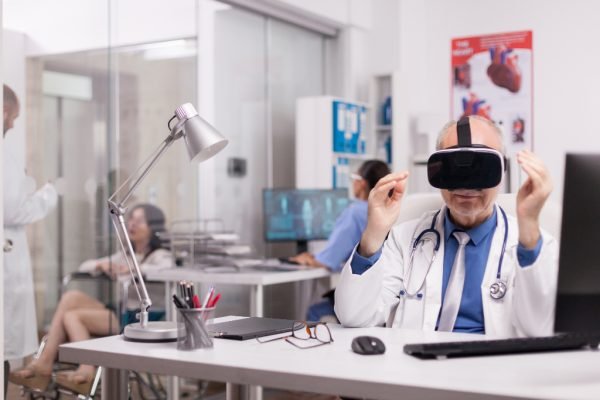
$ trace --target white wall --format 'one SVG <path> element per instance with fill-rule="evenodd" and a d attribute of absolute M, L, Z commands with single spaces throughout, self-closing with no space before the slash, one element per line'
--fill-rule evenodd
<path fill-rule="evenodd" d="M 534 149 L 548 166 L 555 182 L 554 199 L 559 202 L 562 198 L 564 155 L 566 151 L 600 152 L 600 131 L 595 117 L 600 109 L 600 55 L 597 42 L 600 35 L 598 20 L 600 13 L 600 2 L 581 0 L 547 0 L 542 2 L 530 0 L 505 0 L 501 2 L 474 0 L 400 0 L 400 17 L 399 68 L 403 73 L 406 86 L 405 96 L 410 96 L 410 101 L 405 102 L 401 123 L 407 130 L 410 118 L 420 113 L 432 113 L 450 116 L 450 40 L 456 37 L 522 30 L 533 30 L 534 80 Z"/>
<path fill-rule="evenodd" d="M 307 12 L 327 18 L 344 25 L 349 22 L 349 14 L 348 5 L 350 0 L 329 0 L 325 1 L 319 0 L 276 0 L 293 7 L 301 9 Z"/>
<path fill-rule="evenodd" d="M 399 24 L 399 12 L 400 8 L 399 0 L 371 0 L 371 27 L 367 33 L 367 38 L 366 53 L 360 56 L 368 61 L 369 74 L 373 75 L 378 75 L 389 74 L 398 68 L 399 56 L 400 27 Z"/>
<path fill-rule="evenodd" d="M 339 31 L 335 52 L 338 64 L 328 66 L 328 80 L 335 80 L 329 94 L 338 96 L 352 100 L 368 102 L 368 84 L 372 71 L 373 62 L 368 55 L 374 42 L 371 38 L 371 31 L 382 29 L 374 26 L 374 4 L 383 2 L 394 3 L 398 0 L 329 0 L 325 1 L 319 0 L 276 0 L 293 8 L 297 8 L 321 18 L 329 19 L 342 26 Z M 378 44 L 375 48 L 382 48 Z"/>

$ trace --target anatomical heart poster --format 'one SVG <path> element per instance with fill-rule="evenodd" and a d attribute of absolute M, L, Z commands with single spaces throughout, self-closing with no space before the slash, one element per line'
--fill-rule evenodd
<path fill-rule="evenodd" d="M 453 120 L 465 115 L 478 115 L 494 121 L 503 132 L 508 156 L 513 155 L 523 148 L 532 149 L 533 143 L 533 66 L 532 31 L 522 31 L 481 36 L 452 39 L 452 72 L 451 111 Z"/>

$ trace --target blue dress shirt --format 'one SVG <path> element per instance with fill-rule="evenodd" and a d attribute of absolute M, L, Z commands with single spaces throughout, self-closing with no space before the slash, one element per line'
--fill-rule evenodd
<path fill-rule="evenodd" d="M 328 239 L 326 247 L 315 256 L 316 260 L 325 265 L 332 271 L 340 271 L 345 263 L 349 258 L 354 248 L 359 241 L 367 223 L 367 201 L 361 200 L 356 200 L 344 209 L 336 221 L 333 229 Z"/>
<path fill-rule="evenodd" d="M 478 226 L 467 231 L 471 239 L 465 248 L 465 279 L 460 306 L 453 332 L 485 333 L 485 329 L 481 293 L 481 286 L 497 222 L 497 214 L 496 209 L 488 219 Z M 442 300 L 447 287 L 450 274 L 458 248 L 458 242 L 452 234 L 457 229 L 446 212 L 444 223 L 444 234 L 445 246 L 443 266 Z M 529 250 L 519 244 L 517 248 L 517 258 L 521 267 L 525 267 L 534 263 L 541 250 L 542 242 L 541 236 L 534 249 Z M 381 249 L 376 253 L 367 259 L 356 252 L 351 262 L 351 266 L 353 274 L 362 274 L 378 260 L 381 254 Z"/>

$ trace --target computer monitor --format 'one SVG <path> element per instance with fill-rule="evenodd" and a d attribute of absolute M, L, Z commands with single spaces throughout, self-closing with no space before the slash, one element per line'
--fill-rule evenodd
<path fill-rule="evenodd" d="M 266 242 L 297 241 L 300 245 L 312 240 L 326 240 L 332 232 L 336 219 L 350 202 L 347 189 L 263 189 L 263 198 L 264 228 Z"/>
<path fill-rule="evenodd" d="M 600 240 L 600 154 L 567 154 L 565 169 L 561 237 L 559 263 L 559 274 L 556 307 L 555 332 L 600 332 L 600 256 L 599 252 Z"/>

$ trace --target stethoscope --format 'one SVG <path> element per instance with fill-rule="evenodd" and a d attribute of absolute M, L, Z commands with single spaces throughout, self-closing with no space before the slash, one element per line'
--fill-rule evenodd
<path fill-rule="evenodd" d="M 415 297 L 419 299 L 423 298 L 422 290 L 425 283 L 426 279 L 435 260 L 441 243 L 441 238 L 440 234 L 435 228 L 437 222 L 437 218 L 442 210 L 438 210 L 433 217 L 430 227 L 422 231 L 418 234 L 413 242 L 409 258 L 409 261 L 405 275 L 406 279 L 402 279 L 405 288 L 400 291 L 400 297 L 405 296 L 411 298 Z M 410 292 L 409 290 L 415 254 L 419 246 L 423 246 L 428 241 L 434 242 L 432 258 L 429 263 L 423 279 L 416 291 Z M 506 283 L 501 276 L 503 259 L 507 243 L 508 235 L 508 222 L 506 212 L 499 206 L 503 219 L 505 228 L 502 249 L 499 260 L 497 269 L 496 280 L 490 287 L 490 294 L 491 298 L 497 300 L 501 299 L 506 295 L 507 289 Z"/>

